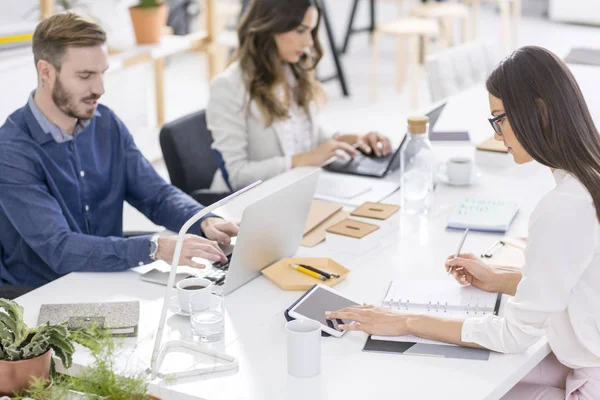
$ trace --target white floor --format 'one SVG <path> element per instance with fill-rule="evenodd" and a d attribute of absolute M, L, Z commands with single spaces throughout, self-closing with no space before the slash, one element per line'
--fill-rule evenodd
<path fill-rule="evenodd" d="M 344 99 L 337 81 L 331 81 L 324 85 L 329 101 L 321 110 L 323 124 L 332 131 L 362 132 L 375 129 L 384 133 L 405 129 L 405 121 L 399 119 L 409 111 L 407 89 L 398 93 L 395 89 L 395 46 L 392 40 L 382 40 L 378 78 L 378 102 L 372 103 L 370 96 L 370 69 L 371 59 L 368 34 L 363 33 L 352 36 L 348 53 L 342 59 L 351 96 Z M 204 79 L 205 61 L 201 55 L 189 54 L 170 60 L 166 75 L 167 121 L 177 117 L 202 108 L 206 105 L 208 84 Z M 600 27 L 594 27 L 554 23 L 542 18 L 523 17 L 519 26 L 520 34 L 518 41 L 519 46 L 536 45 L 548 48 L 563 58 L 572 47 L 598 47 L 600 36 Z M 332 0 L 328 2 L 337 40 L 341 45 L 350 10 L 351 1 Z M 500 31 L 500 19 L 493 6 L 487 4 L 482 10 L 479 25 L 479 37 L 498 40 Z M 140 214 L 127 205 L 125 212 L 124 229 L 146 229 L 154 227 Z M 398 14 L 395 2 L 380 2 L 377 15 L 380 22 Z M 430 101 L 425 70 L 422 72 L 420 86 L 420 106 L 425 107 Z M 334 70 L 331 57 L 326 56 L 319 69 L 319 75 L 326 76 Z M 363 1 L 358 14 L 357 25 L 366 24 L 368 13 L 366 7 L 368 1 Z M 158 161 L 155 165 L 160 174 L 168 178 L 164 164 Z M 486 118 L 486 115 L 474 115 L 473 118 Z M 328 44 L 325 40 L 323 44 L 328 51 Z"/>

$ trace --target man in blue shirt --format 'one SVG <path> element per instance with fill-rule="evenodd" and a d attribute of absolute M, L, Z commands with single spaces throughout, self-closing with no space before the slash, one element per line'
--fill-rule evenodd
<path fill-rule="evenodd" d="M 33 39 L 33 52 L 38 75 L 38 85 L 25 106 L 11 115 L 0 129 L 0 298 L 3 285 L 38 287 L 70 272 L 79 271 L 121 271 L 156 260 L 171 262 L 177 237 L 144 236 L 123 238 L 123 202 L 127 201 L 155 223 L 176 231 L 203 207 L 181 191 L 165 182 L 138 150 L 129 131 L 112 111 L 97 102 L 104 92 L 104 74 L 108 67 L 105 33 L 100 26 L 74 13 L 61 13 L 42 21 L 36 29 Z M 238 233 L 238 226 L 211 215 L 198 222 L 185 238 L 181 259 L 181 265 L 200 267 L 191 257 L 199 257 L 213 261 L 225 261 L 225 256 L 216 241 L 227 243 Z"/>

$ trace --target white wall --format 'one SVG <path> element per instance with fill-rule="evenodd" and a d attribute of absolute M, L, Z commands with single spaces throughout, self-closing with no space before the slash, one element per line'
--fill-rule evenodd
<path fill-rule="evenodd" d="M 549 18 L 554 21 L 580 23 L 600 26 L 600 0 L 550 0 L 549 9 Z M 595 47 L 598 47 L 598 43 L 593 44 L 589 43 Z"/>
<path fill-rule="evenodd" d="M 11 23 L 24 20 L 33 21 L 39 20 L 39 0 L 0 0 L 0 25 Z M 30 11 L 31 11 L 28 18 L 25 19 L 25 15 Z"/>

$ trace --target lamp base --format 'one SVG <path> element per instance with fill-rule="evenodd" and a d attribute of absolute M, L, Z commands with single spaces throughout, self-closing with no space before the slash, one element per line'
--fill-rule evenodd
<path fill-rule="evenodd" d="M 237 358 L 220 351 L 209 349 L 202 345 L 195 343 L 176 340 L 177 341 L 170 341 L 165 343 L 160 352 L 156 361 L 151 367 L 150 373 L 152 379 L 159 378 L 163 379 L 168 378 L 183 378 L 231 370 L 237 368 L 239 364 Z M 186 371 L 176 372 L 165 374 L 159 372 L 160 367 L 166 355 L 174 348 L 182 348 L 191 352 L 207 355 L 223 361 L 226 363 L 207 367 L 191 369 Z"/>

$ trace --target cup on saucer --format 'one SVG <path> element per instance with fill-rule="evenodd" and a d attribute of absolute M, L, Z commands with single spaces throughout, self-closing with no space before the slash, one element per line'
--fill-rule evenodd
<path fill-rule="evenodd" d="M 444 183 L 457 186 L 467 186 L 473 183 L 476 174 L 473 160 L 467 157 L 451 157 L 447 162 L 441 165 L 439 169 L 438 176 Z"/>
<path fill-rule="evenodd" d="M 180 311 L 188 315 L 190 311 L 190 296 L 195 295 L 199 300 L 199 296 L 203 296 L 207 299 L 209 299 L 212 293 L 212 283 L 210 280 L 203 278 L 188 278 L 180 281 L 176 284 L 176 288 Z"/>

